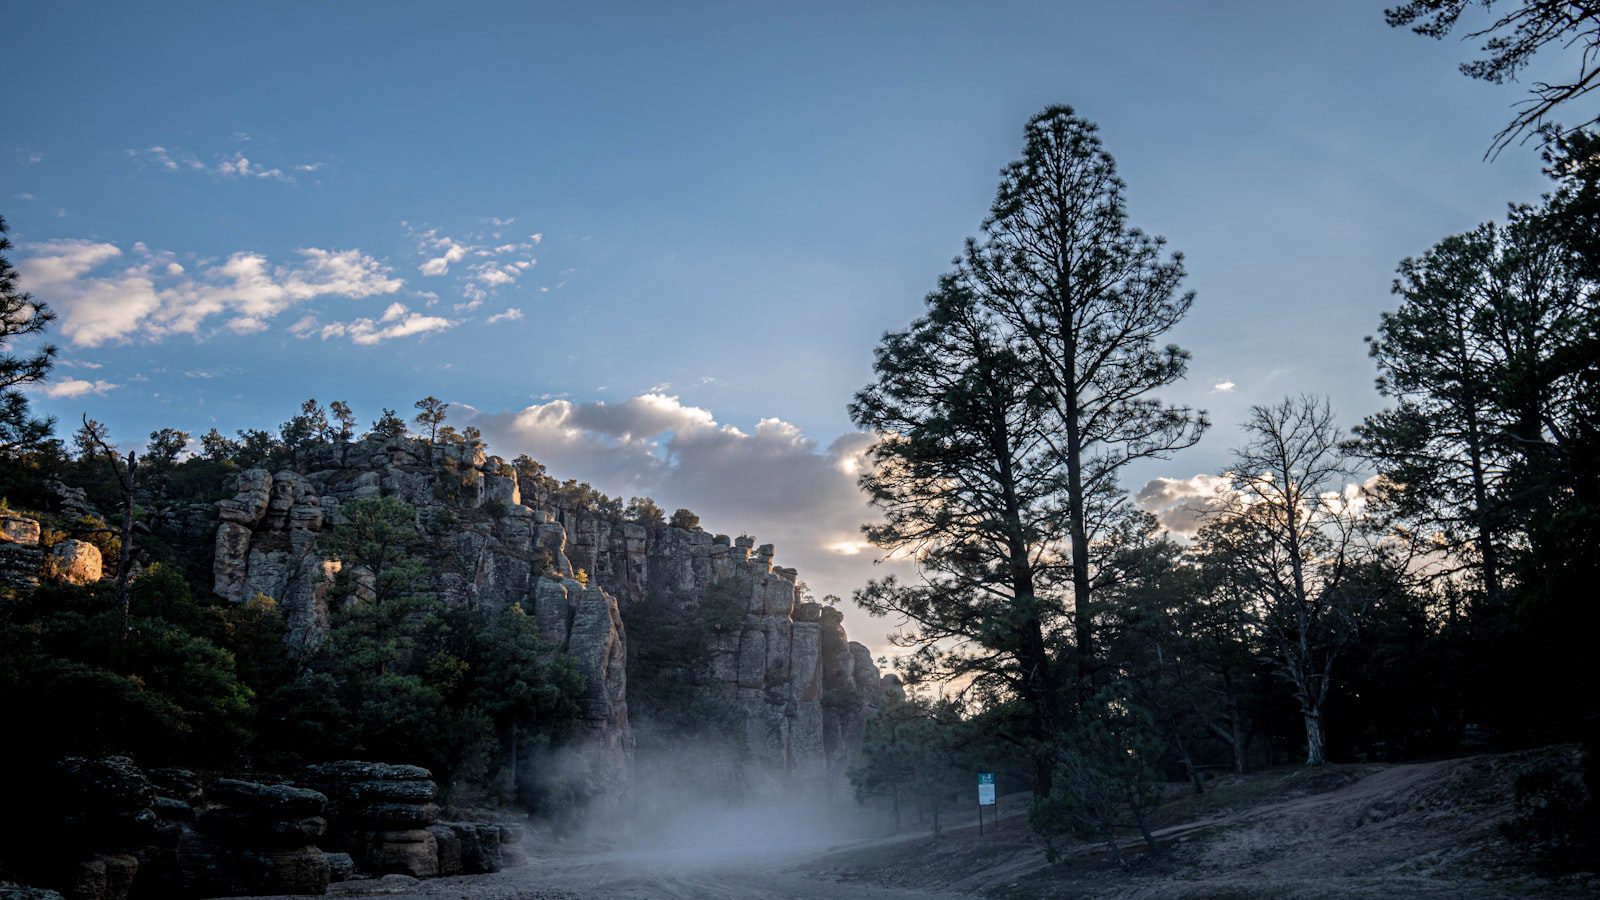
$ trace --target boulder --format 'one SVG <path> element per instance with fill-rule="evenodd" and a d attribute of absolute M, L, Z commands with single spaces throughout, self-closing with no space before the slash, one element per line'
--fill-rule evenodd
<path fill-rule="evenodd" d="M 145 845 L 154 838 L 157 817 L 154 810 L 155 788 L 144 774 L 126 757 L 113 756 L 99 758 L 67 757 L 55 767 L 53 791 L 62 824 L 71 840 L 82 846 L 109 849 L 129 849 Z"/>
<path fill-rule="evenodd" d="M 285 785 L 270 785 L 234 779 L 223 778 L 212 782 L 207 793 L 209 799 L 235 810 L 259 813 L 275 818 L 290 818 L 321 815 L 327 802 L 326 796 L 316 791 Z"/>
<path fill-rule="evenodd" d="M 465 874 L 488 873 L 499 871 L 503 866 L 500 841 L 499 827 L 494 824 L 454 822 L 444 824 L 454 832 L 459 841 L 461 869 Z"/>
<path fill-rule="evenodd" d="M 35 887 L 11 885 L 0 885 L 0 900 L 64 900 L 61 894 L 53 890 Z"/>
<path fill-rule="evenodd" d="M 139 868 L 138 859 L 129 853 L 97 854 L 82 861 L 76 870 L 67 894 L 74 900 L 127 900 Z"/>
<path fill-rule="evenodd" d="M 363 868 L 375 874 L 402 874 L 421 879 L 436 877 L 439 871 L 438 848 L 437 838 L 424 828 L 392 831 L 371 832 L 366 837 Z"/>
<path fill-rule="evenodd" d="M 431 771 L 418 766 L 353 760 L 308 765 L 302 772 L 299 782 L 314 787 L 325 785 L 332 787 L 368 781 L 431 780 Z"/>
<path fill-rule="evenodd" d="M 0 586 L 24 590 L 28 590 L 37 587 L 44 557 L 44 551 L 38 547 L 18 543 L 0 542 Z"/>
<path fill-rule="evenodd" d="M 437 846 L 438 872 L 439 877 L 462 874 L 461 840 L 455 829 L 448 824 L 437 824 L 428 827 L 427 831 L 435 836 Z"/>
<path fill-rule="evenodd" d="M 434 801 L 437 792 L 434 782 L 427 780 L 370 780 L 352 783 L 346 790 L 345 796 L 354 801 L 377 801 L 407 804 L 425 804 Z"/>
<path fill-rule="evenodd" d="M 349 880 L 354 876 L 354 862 L 350 854 L 339 852 L 325 852 L 324 857 L 328 864 L 329 870 L 329 882 L 334 883 Z"/>
<path fill-rule="evenodd" d="M 33 519 L 7 513 L 0 515 L 0 542 L 14 543 L 29 546 L 37 546 L 40 540 L 41 529 L 39 522 Z"/>
<path fill-rule="evenodd" d="M 102 557 L 98 548 L 89 542 L 73 539 L 64 539 L 51 547 L 49 567 L 52 577 L 67 584 L 84 585 L 99 581 L 102 576 Z"/>

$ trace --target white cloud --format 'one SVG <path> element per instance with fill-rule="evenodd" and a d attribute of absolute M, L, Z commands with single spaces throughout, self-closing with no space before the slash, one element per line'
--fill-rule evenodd
<path fill-rule="evenodd" d="M 275 316 L 294 306 L 325 295 L 358 298 L 397 292 L 403 285 L 384 264 L 357 250 L 302 249 L 298 265 L 273 265 L 260 253 L 236 252 L 220 264 L 203 264 L 193 273 L 137 244 L 133 264 L 115 270 L 108 267 L 125 256 L 114 244 L 77 240 L 60 240 L 24 245 L 18 268 L 24 285 L 62 314 L 61 333 L 77 347 L 195 332 L 212 318 L 224 318 L 224 326 L 237 333 L 261 332 Z"/>
<path fill-rule="evenodd" d="M 208 164 L 191 152 L 155 144 L 141 150 L 129 149 L 126 154 L 166 172 L 188 171 L 208 173 L 226 179 L 265 179 L 294 184 L 294 177 L 279 167 L 265 165 L 252 160 L 237 150 L 230 155 L 218 156 L 214 165 Z M 322 169 L 325 163 L 318 162 L 295 165 L 291 168 L 297 171 L 310 173 Z M 239 142 L 250 141 L 249 136 L 236 131 L 234 139 Z"/>
<path fill-rule="evenodd" d="M 491 264 L 479 264 L 473 268 L 474 273 L 473 280 L 490 288 L 500 287 L 514 282 L 522 271 L 514 266 L 499 266 Z"/>
<path fill-rule="evenodd" d="M 225 177 L 274 179 L 285 182 L 293 182 L 292 178 L 278 168 L 269 168 L 252 162 L 241 153 L 236 152 L 232 157 L 223 159 L 216 167 L 216 172 Z"/>
<path fill-rule="evenodd" d="M 448 273 L 450 265 L 460 261 L 466 257 L 470 249 L 447 237 L 435 239 L 434 247 L 444 252 L 426 261 L 418 268 L 422 275 L 433 277 L 444 275 Z"/>
<path fill-rule="evenodd" d="M 63 381 L 45 386 L 41 389 L 45 395 L 52 398 L 72 398 L 92 394 L 101 395 L 120 386 L 104 380 L 91 381 L 70 378 Z"/>
<path fill-rule="evenodd" d="M 413 233 L 419 240 L 419 248 L 425 257 L 419 265 L 419 272 L 426 277 L 441 277 L 451 274 L 452 268 L 470 257 L 481 260 L 457 272 L 456 279 L 464 300 L 453 307 L 458 312 L 471 311 L 479 306 L 496 290 L 513 284 L 524 273 L 538 263 L 530 254 L 539 244 L 539 235 L 534 235 L 525 242 L 499 242 L 499 232 L 488 235 L 476 233 L 460 239 L 439 233 L 438 228 Z M 484 220 L 498 226 L 509 224 L 515 220 L 491 218 Z M 519 254 L 521 258 L 503 258 Z"/>
<path fill-rule="evenodd" d="M 457 321 L 410 311 L 404 304 L 392 303 L 378 319 L 359 318 L 347 323 L 331 323 L 317 327 L 316 321 L 303 319 L 291 327 L 298 336 L 306 337 L 314 330 L 324 340 L 336 337 L 347 337 L 357 345 L 373 345 L 388 340 L 446 330 L 456 326 Z"/>
<path fill-rule="evenodd" d="M 15 199 L 26 201 L 31 201 L 36 199 L 33 194 L 27 192 L 23 192 L 15 195 Z"/>
<path fill-rule="evenodd" d="M 1212 389 L 1212 393 L 1229 393 L 1233 392 L 1236 386 L 1234 382 L 1225 380 L 1215 383 Z"/>
<path fill-rule="evenodd" d="M 502 312 L 491 315 L 486 321 L 490 324 L 501 322 L 522 320 L 524 317 L 522 310 L 517 308 L 508 308 Z"/>

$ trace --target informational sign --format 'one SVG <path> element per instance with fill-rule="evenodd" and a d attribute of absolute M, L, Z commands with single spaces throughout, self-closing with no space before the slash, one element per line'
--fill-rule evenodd
<path fill-rule="evenodd" d="M 978 793 L 980 806 L 991 806 L 996 804 L 996 789 L 994 773 L 978 773 Z"/>

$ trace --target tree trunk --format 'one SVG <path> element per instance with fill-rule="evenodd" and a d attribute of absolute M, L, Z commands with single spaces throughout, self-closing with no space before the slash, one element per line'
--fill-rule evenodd
<path fill-rule="evenodd" d="M 1304 719 L 1307 742 L 1306 766 L 1320 766 L 1326 762 L 1325 745 L 1321 709 L 1304 711 Z"/>
<path fill-rule="evenodd" d="M 1245 774 L 1247 767 L 1248 737 L 1245 735 L 1236 700 L 1230 700 L 1229 708 L 1230 728 L 1232 735 L 1232 744 L 1235 770 L 1237 774 Z"/>
<path fill-rule="evenodd" d="M 129 628 L 130 606 L 128 586 L 132 559 L 133 542 L 132 529 L 134 513 L 133 491 L 130 486 L 125 486 L 123 491 L 120 536 L 121 545 L 119 549 L 116 589 L 116 595 L 120 618 L 121 631 L 125 634 Z M 135 463 L 135 456 L 130 452 L 128 458 L 129 480 L 131 481 Z"/>
<path fill-rule="evenodd" d="M 1102 828 L 1102 832 L 1103 838 L 1113 857 L 1119 868 L 1127 869 L 1128 864 L 1116 837 L 1113 831 L 1109 828 Z"/>
<path fill-rule="evenodd" d="M 1188 750 L 1186 742 L 1174 730 L 1173 741 L 1196 795 L 1203 794 L 1203 779 L 1192 755 Z"/>
<path fill-rule="evenodd" d="M 1141 804 L 1139 804 L 1133 792 L 1129 791 L 1126 799 L 1130 810 L 1133 814 L 1151 858 L 1158 854 L 1158 847 L 1149 827 Z"/>

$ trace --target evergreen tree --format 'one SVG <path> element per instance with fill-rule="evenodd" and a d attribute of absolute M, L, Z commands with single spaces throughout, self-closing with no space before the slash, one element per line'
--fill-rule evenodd
<path fill-rule="evenodd" d="M 0 216 L 0 459 L 13 458 L 36 448 L 49 439 L 54 427 L 54 419 L 32 417 L 27 397 L 20 388 L 43 382 L 53 367 L 57 348 L 47 344 L 28 354 L 18 355 L 9 349 L 14 340 L 41 335 L 56 316 L 47 306 L 19 289 L 16 272 L 4 253 L 13 247 L 6 235 L 8 230 L 5 220 Z"/>
<path fill-rule="evenodd" d="M 903 616 L 912 628 L 894 638 L 917 651 L 909 660 L 914 679 L 928 676 L 967 683 L 1000 696 L 1020 698 L 1026 713 L 1025 735 L 1036 757 L 1035 778 L 1043 790 L 1048 788 L 1058 697 L 1056 667 L 1062 611 L 1049 591 L 1048 546 L 1062 536 L 1064 501 L 1049 438 L 1055 419 L 1028 366 L 957 278 L 946 278 L 927 299 L 928 312 L 905 331 L 886 334 L 875 353 L 875 382 L 857 394 L 850 408 L 856 424 L 880 435 L 870 452 L 873 465 L 860 481 L 885 518 L 865 531 L 875 546 L 915 558 L 922 577 L 914 585 L 890 577 L 874 581 L 855 598 L 870 614 Z"/>
<path fill-rule="evenodd" d="M 1004 168 L 995 201 L 978 239 L 970 240 L 960 262 L 963 285 L 1008 325 L 1011 339 L 1026 350 L 1029 368 L 1054 407 L 1060 426 L 1047 435 L 1064 471 L 1080 697 L 1095 659 L 1093 585 L 1098 530 L 1114 519 L 1127 498 L 1117 481 L 1121 471 L 1136 460 L 1159 458 L 1194 444 L 1209 424 L 1203 411 L 1161 403 L 1152 393 L 1183 378 L 1190 354 L 1160 340 L 1189 312 L 1195 294 L 1179 290 L 1184 274 L 1181 254 L 1167 254 L 1164 241 L 1130 226 L 1115 162 L 1101 144 L 1094 125 L 1065 106 L 1053 106 L 1036 115 L 1027 125 L 1023 157 Z"/>
<path fill-rule="evenodd" d="M 379 419 L 374 422 L 372 428 L 372 434 L 384 439 L 391 439 L 406 436 L 406 424 L 393 409 L 384 408 Z"/>
<path fill-rule="evenodd" d="M 433 448 L 439 438 L 439 430 L 445 419 L 449 405 L 430 395 L 416 402 L 414 406 L 419 411 L 413 420 L 426 436 L 430 450 L 430 458 L 433 453 Z"/>
<path fill-rule="evenodd" d="M 1404 300 L 1398 309 L 1383 315 L 1378 337 L 1367 341 L 1379 368 L 1378 391 L 1399 401 L 1397 406 L 1368 418 L 1358 430 L 1362 452 L 1376 463 L 1388 486 L 1386 493 L 1396 513 L 1417 529 L 1417 538 L 1476 564 L 1479 586 L 1490 598 L 1500 594 L 1505 521 L 1497 511 L 1508 462 L 1500 436 L 1508 424 L 1495 403 L 1497 368 L 1488 319 L 1497 293 L 1514 287 L 1519 278 L 1504 264 L 1508 254 L 1499 253 L 1500 231 L 1492 225 L 1446 239 L 1421 258 L 1403 260 L 1394 290 Z"/>

